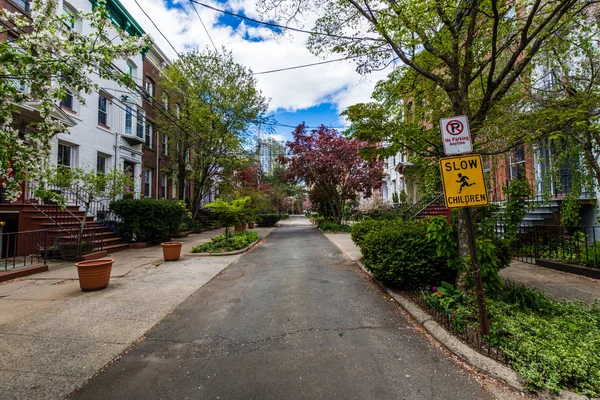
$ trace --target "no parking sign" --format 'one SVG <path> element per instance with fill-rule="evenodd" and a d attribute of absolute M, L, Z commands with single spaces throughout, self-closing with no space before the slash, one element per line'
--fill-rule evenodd
<path fill-rule="evenodd" d="M 440 122 L 445 155 L 451 155 L 471 153 L 473 151 L 468 122 L 468 117 L 464 116 L 458 116 L 440 119 Z"/>

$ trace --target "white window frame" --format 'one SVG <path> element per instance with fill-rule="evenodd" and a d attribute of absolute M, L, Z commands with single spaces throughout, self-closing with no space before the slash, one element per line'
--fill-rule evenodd
<path fill-rule="evenodd" d="M 153 171 L 152 168 L 145 168 L 144 173 L 144 196 L 149 197 L 153 196 L 152 195 L 152 175 Z"/>

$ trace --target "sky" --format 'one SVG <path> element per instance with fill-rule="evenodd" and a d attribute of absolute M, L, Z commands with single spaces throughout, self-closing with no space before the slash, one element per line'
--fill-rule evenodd
<path fill-rule="evenodd" d="M 385 78 L 393 67 L 361 77 L 355 70 L 356 66 L 350 60 L 269 74 L 257 75 L 257 86 L 269 101 L 269 113 L 282 125 L 296 126 L 304 121 L 309 128 L 322 124 L 333 127 L 343 127 L 348 124 L 339 114 L 352 104 L 369 101 L 373 89 L 378 80 Z M 284 36 L 275 34 L 270 28 L 195 5 L 215 45 L 220 51 L 223 47 L 228 51 L 232 51 L 235 61 L 249 68 L 254 72 L 258 72 L 342 58 L 342 54 L 334 54 L 324 57 L 316 57 L 305 48 L 309 35 L 290 31 Z M 189 0 L 136 0 L 178 51 L 183 52 L 213 46 Z M 121 0 L 121 2 L 146 32 L 152 36 L 156 44 L 173 60 L 177 54 L 155 28 L 134 0 Z M 255 0 L 230 0 L 218 2 L 213 0 L 200 0 L 209 5 L 260 20 L 266 19 L 256 11 Z M 272 128 L 271 133 L 279 140 L 290 140 L 293 128 L 278 125 Z M 306 15 L 303 27 L 309 31 L 312 27 L 317 15 Z"/>

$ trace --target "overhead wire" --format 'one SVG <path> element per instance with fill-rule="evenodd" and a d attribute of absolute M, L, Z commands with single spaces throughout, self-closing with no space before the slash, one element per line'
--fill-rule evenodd
<path fill-rule="evenodd" d="M 216 53 L 218 53 L 218 50 L 211 36 L 202 19 L 199 13 L 196 8 L 195 4 L 191 1 L 190 2 L 191 4 L 206 33 Z"/>
<path fill-rule="evenodd" d="M 301 33 L 338 38 L 349 40 L 358 41 L 368 40 L 375 41 L 382 41 L 378 39 L 371 37 L 357 37 L 338 35 L 332 34 L 325 32 L 310 31 L 288 26 L 275 23 L 258 20 L 250 17 L 225 10 L 206 4 L 196 0 L 189 0 L 191 2 L 212 10 L 220 13 L 232 16 L 266 26 L 288 30 L 289 30 Z"/>

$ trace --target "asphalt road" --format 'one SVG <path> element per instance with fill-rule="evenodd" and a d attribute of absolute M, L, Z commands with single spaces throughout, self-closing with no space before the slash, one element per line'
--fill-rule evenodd
<path fill-rule="evenodd" d="M 388 300 L 376 286 L 313 226 L 288 226 L 277 228 L 261 245 L 242 257 L 194 294 L 153 329 L 119 361 L 110 365 L 71 397 L 77 399 L 386 399 L 493 399 L 470 374 L 452 361 L 409 322 L 396 304 Z"/>

